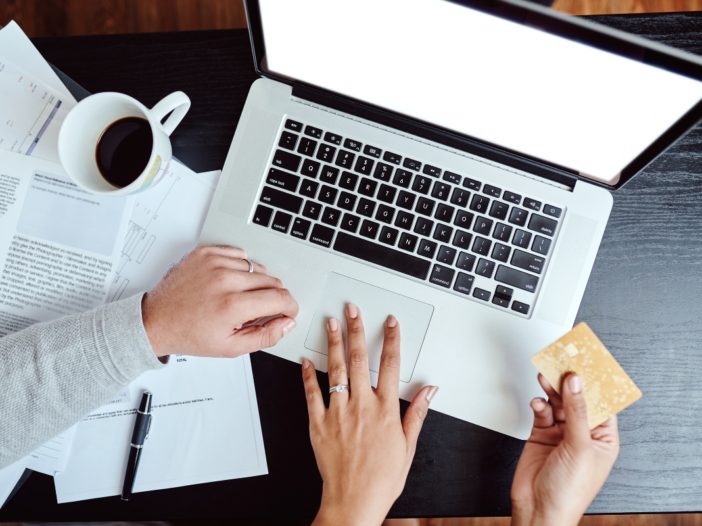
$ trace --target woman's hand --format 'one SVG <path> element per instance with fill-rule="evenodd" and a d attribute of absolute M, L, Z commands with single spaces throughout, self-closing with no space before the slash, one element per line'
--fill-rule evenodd
<path fill-rule="evenodd" d="M 328 320 L 328 370 L 330 386 L 346 385 L 350 377 L 350 390 L 331 393 L 329 410 L 325 407 L 313 364 L 306 359 L 303 364 L 303 376 L 309 412 L 311 440 L 323 482 L 322 503 L 314 525 L 380 525 L 394 502 L 402 492 L 415 451 L 418 437 L 431 400 L 437 391 L 438 387 L 428 386 L 417 393 L 401 422 L 399 402 L 400 350 L 400 327 L 393 315 L 387 319 L 377 389 L 371 388 L 363 323 L 359 309 L 350 304 L 346 311 L 348 330 L 348 375 L 340 323 L 335 319 Z"/>
<path fill-rule="evenodd" d="M 147 336 L 157 356 L 172 354 L 218 357 L 234 357 L 273 346 L 286 334 L 295 328 L 298 304 L 278 279 L 268 275 L 265 267 L 254 263 L 254 271 L 249 274 L 249 264 L 243 260 L 248 255 L 241 249 L 222 246 L 206 246 L 195 249 L 178 265 L 169 271 L 155 288 L 144 296 L 142 303 L 142 317 Z M 255 320 L 274 315 L 283 315 L 260 325 L 251 325 Z"/>
<path fill-rule="evenodd" d="M 549 397 L 551 404 L 540 398 L 535 399 L 530 403 L 534 413 L 534 426 L 519 461 L 511 489 L 513 526 L 531 525 L 546 526 L 575 526 L 604 483 L 617 457 L 619 449 L 619 439 L 616 415 L 590 432 L 582 379 L 576 375 L 569 375 L 563 383 L 561 398 L 543 376 L 539 374 L 539 381 Z"/>

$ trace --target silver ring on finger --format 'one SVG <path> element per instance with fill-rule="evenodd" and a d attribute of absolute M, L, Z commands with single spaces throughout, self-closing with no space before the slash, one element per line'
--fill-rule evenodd
<path fill-rule="evenodd" d="M 247 262 L 249 266 L 249 270 L 248 271 L 249 273 L 253 273 L 254 271 L 254 267 L 253 263 L 249 260 L 245 258 L 243 258 L 243 261 Z"/>
<path fill-rule="evenodd" d="M 350 392 L 350 386 L 348 385 L 338 384 L 340 385 L 336 385 L 329 388 L 329 393 L 337 392 L 341 393 L 345 390 L 349 390 Z"/>

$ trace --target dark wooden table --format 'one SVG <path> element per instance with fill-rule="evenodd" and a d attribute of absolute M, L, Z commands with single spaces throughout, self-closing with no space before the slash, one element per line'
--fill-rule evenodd
<path fill-rule="evenodd" d="M 702 130 L 697 129 L 614 195 L 614 208 L 577 320 L 586 320 L 640 387 L 645 397 L 620 415 L 621 453 L 610 477 L 589 511 L 596 513 L 702 511 L 702 211 Z M 192 98 L 192 109 L 172 137 L 174 154 L 197 172 L 222 168 L 249 86 L 256 79 L 246 30 L 218 31 L 37 39 L 35 43 L 44 56 L 90 92 L 115 91 L 127 93 L 150 106 L 172 91 L 183 90 Z M 299 366 L 264 353 L 255 353 L 252 359 L 269 470 L 267 476 L 138 494 L 127 504 L 117 497 L 57 505 L 51 477 L 34 473 L 0 512 L 0 521 L 72 521 L 219 518 L 310 518 L 315 515 L 321 496 L 321 483 L 308 437 L 307 417 Z M 497 516 L 510 514 L 509 488 L 523 442 L 435 412 L 429 412 L 405 490 L 391 511 L 391 516 Z M 596 21 L 702 55 L 702 13 L 592 17 Z M 328 385 L 326 375 L 319 374 L 322 385 Z"/>

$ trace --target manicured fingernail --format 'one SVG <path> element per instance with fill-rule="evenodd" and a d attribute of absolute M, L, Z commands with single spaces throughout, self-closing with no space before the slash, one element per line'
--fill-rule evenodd
<path fill-rule="evenodd" d="M 303 364 L 302 362 L 303 369 L 308 369 L 311 364 L 311 362 L 307 359 L 303 359 Z"/>
<path fill-rule="evenodd" d="M 297 325 L 295 321 L 291 319 L 283 326 L 283 334 L 284 336 L 291 332 L 291 331 L 295 329 L 296 325 Z"/>
<path fill-rule="evenodd" d="M 533 398 L 532 405 L 533 409 L 537 411 L 541 411 L 545 408 L 546 402 L 543 398 L 538 397 L 534 399 Z"/>
<path fill-rule="evenodd" d="M 393 315 L 389 315 L 386 321 L 387 327 L 392 328 L 396 326 L 397 324 L 397 320 Z"/>
<path fill-rule="evenodd" d="M 348 317 L 353 319 L 357 318 L 358 314 L 358 308 L 353 304 L 349 304 L 347 307 L 347 313 Z"/>
<path fill-rule="evenodd" d="M 339 325 L 338 321 L 334 318 L 330 318 L 328 321 L 328 329 L 330 332 L 334 332 L 338 329 Z"/>
<path fill-rule="evenodd" d="M 440 388 L 437 386 L 432 386 L 427 392 L 426 397 L 427 401 L 430 403 Z"/>
<path fill-rule="evenodd" d="M 574 394 L 579 394 L 582 390 L 583 386 L 583 382 L 581 377 L 577 375 L 572 375 L 568 380 L 570 390 Z"/>

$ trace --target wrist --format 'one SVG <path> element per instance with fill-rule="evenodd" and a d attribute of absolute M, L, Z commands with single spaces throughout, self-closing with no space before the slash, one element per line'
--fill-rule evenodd
<path fill-rule="evenodd" d="M 157 321 L 157 317 L 154 311 L 153 304 L 148 292 L 142 298 L 141 310 L 142 312 L 142 320 L 143 326 L 152 349 L 159 359 L 169 355 L 170 354 L 165 348 L 159 336 L 159 331 Z"/>
<path fill-rule="evenodd" d="M 578 526 L 580 519 L 583 515 L 572 516 L 572 514 L 564 513 L 558 510 L 543 510 L 537 509 L 531 506 L 527 506 L 513 502 L 512 507 L 512 515 L 511 526 Z"/>
<path fill-rule="evenodd" d="M 381 512 L 375 509 L 376 507 L 366 499 L 357 499 L 349 495 L 344 495 L 332 496 L 327 488 L 323 489 L 322 500 L 319 511 L 312 526 L 369 526 L 376 525 L 380 526 L 385 518 L 388 510 Z"/>

